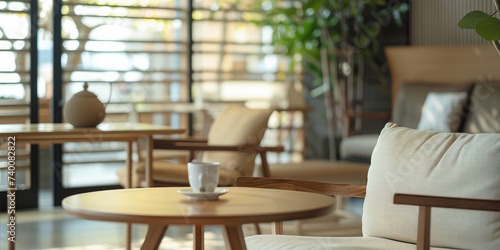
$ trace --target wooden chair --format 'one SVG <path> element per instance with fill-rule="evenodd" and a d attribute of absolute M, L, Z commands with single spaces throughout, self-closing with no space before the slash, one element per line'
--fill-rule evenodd
<path fill-rule="evenodd" d="M 282 146 L 272 147 L 263 147 L 259 145 L 267 126 L 268 119 L 272 111 L 270 110 L 259 110 L 249 109 L 239 105 L 227 105 L 215 120 L 210 129 L 207 140 L 193 139 L 168 139 L 154 140 L 153 145 L 154 150 L 184 150 L 189 151 L 189 161 L 193 160 L 196 151 L 204 151 L 201 161 L 221 163 L 219 185 L 224 186 L 233 186 L 237 176 L 251 176 L 253 172 L 255 156 L 259 154 L 265 171 L 269 173 L 266 155 L 268 151 L 280 152 L 284 150 Z M 167 161 L 155 161 L 153 163 L 153 182 L 154 186 L 189 186 L 186 164 L 177 164 Z M 138 187 L 145 178 L 145 163 L 134 164 L 133 171 L 133 186 Z M 121 168 L 117 173 L 121 184 L 125 184 L 125 168 Z"/>
<path fill-rule="evenodd" d="M 473 82 L 500 81 L 500 74 L 497 73 L 500 66 L 500 58 L 492 45 L 479 46 L 477 45 L 457 46 L 390 46 L 385 48 L 385 52 L 391 72 L 391 83 L 392 115 L 357 113 L 355 108 L 348 110 L 345 117 L 375 120 L 389 120 L 403 126 L 413 128 L 417 128 L 425 98 L 428 92 L 445 91 L 449 92 L 456 91 L 469 90 Z M 378 134 L 359 134 L 352 133 L 343 137 L 340 147 L 340 158 L 346 160 L 362 160 L 369 162 L 371 154 L 377 140 Z M 413 87 L 408 88 L 410 82 Z"/>
<path fill-rule="evenodd" d="M 293 190 L 323 194 L 331 196 L 336 195 L 365 198 L 363 217 L 363 237 L 316 237 L 276 235 L 263 235 L 247 237 L 248 249 L 286 249 L 292 246 L 305 249 L 313 247 L 336 248 L 349 247 L 353 249 L 367 247 L 371 249 L 416 249 L 432 249 L 448 248 L 471 249 L 497 249 L 500 245 L 500 237 L 497 233 L 500 229 L 500 213 L 484 212 L 477 211 L 489 211 L 500 212 L 500 169 L 497 164 L 500 160 L 500 134 L 464 134 L 442 133 L 398 127 L 394 124 L 388 124 L 381 133 L 379 141 L 375 149 L 367 186 L 330 184 L 317 182 L 267 178 L 237 177 L 236 186 Z M 274 229 L 275 234 L 283 234 L 282 222 L 275 222 Z M 431 207 L 433 213 L 431 222 Z"/>

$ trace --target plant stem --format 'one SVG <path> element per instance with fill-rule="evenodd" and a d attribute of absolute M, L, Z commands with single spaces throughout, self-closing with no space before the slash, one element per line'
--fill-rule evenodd
<path fill-rule="evenodd" d="M 500 56 L 500 42 L 499 40 L 495 40 L 494 42 L 493 40 L 493 44 L 495 48 L 499 54 Z M 500 0 L 493 0 L 495 5 L 497 9 L 495 12 L 496 14 L 500 9 Z"/>
<path fill-rule="evenodd" d="M 499 54 L 500 56 L 500 41 L 498 40 L 494 40 L 496 41 L 492 41 L 493 44 L 495 48 Z"/>

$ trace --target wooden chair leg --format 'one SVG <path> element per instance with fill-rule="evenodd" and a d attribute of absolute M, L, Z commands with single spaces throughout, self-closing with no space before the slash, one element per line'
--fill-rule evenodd
<path fill-rule="evenodd" d="M 267 152 L 260 152 L 260 155 L 262 163 L 264 177 L 271 177 L 271 176 L 267 160 L 266 153 Z"/>
<path fill-rule="evenodd" d="M 254 223 L 255 229 L 256 230 L 256 234 L 260 235 L 261 233 L 260 227 L 258 223 Z"/>
<path fill-rule="evenodd" d="M 276 234 L 280 235 L 284 234 L 283 229 L 283 222 L 279 221 L 281 222 L 273 222 L 272 225 L 272 234 Z"/>
<path fill-rule="evenodd" d="M 431 207 L 421 206 L 419 208 L 418 224 L 417 243 L 417 250 L 429 250 L 430 248 L 430 229 L 431 211 Z"/>
<path fill-rule="evenodd" d="M 164 225 L 150 224 L 143 244 L 141 248 L 141 250 L 157 250 L 159 247 L 166 231 L 168 226 Z"/>

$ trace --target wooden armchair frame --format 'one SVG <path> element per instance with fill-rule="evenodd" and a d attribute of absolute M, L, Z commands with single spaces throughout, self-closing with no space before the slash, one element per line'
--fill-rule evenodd
<path fill-rule="evenodd" d="M 284 146 L 266 147 L 252 144 L 230 145 L 216 145 L 208 144 L 207 140 L 189 139 L 154 139 L 153 142 L 153 149 L 185 150 L 189 151 L 189 157 L 188 161 L 192 161 L 195 157 L 195 151 L 225 151 L 234 152 L 251 153 L 255 153 L 259 154 L 261 159 L 264 173 L 264 176 L 268 177 L 270 174 L 266 153 L 269 152 L 284 152 Z"/>
<path fill-rule="evenodd" d="M 402 194 L 396 193 L 394 197 L 394 204 L 409 205 L 414 205 L 419 206 L 417 243 L 416 245 L 418 250 L 426 250 L 430 249 L 430 229 L 431 207 L 452 208 L 500 212 L 500 200 L 491 200 L 429 196 Z M 252 177 L 237 177 L 235 186 L 240 187 L 250 187 L 289 190 L 316 193 L 331 196 L 337 195 L 351 197 L 357 197 L 364 198 L 366 193 L 366 186 L 356 185 L 332 184 L 319 182 L 281 179 Z M 283 226 L 282 222 L 274 222 L 273 229 L 273 234 L 283 234 Z"/>

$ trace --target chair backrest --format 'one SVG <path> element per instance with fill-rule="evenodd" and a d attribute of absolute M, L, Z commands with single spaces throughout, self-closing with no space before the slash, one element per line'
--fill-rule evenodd
<path fill-rule="evenodd" d="M 411 128 L 417 128 L 418 125 L 421 118 L 422 108 L 426 100 L 428 93 L 433 92 L 440 92 L 457 93 L 464 92 L 469 93 L 473 85 L 472 83 L 458 84 L 448 84 L 413 82 L 405 82 L 400 86 L 394 108 L 393 117 L 392 121 L 400 126 Z M 457 130 L 460 126 L 460 121 L 458 121 Z"/>
<path fill-rule="evenodd" d="M 416 243 L 418 206 L 393 205 L 394 193 L 500 200 L 500 134 L 473 134 L 443 133 L 405 128 L 389 123 L 382 131 L 372 155 L 371 166 L 369 170 L 363 214 L 363 235 L 370 237 L 381 237 L 405 242 Z M 465 249 L 497 249 L 500 244 L 500 213 L 455 209 L 433 208 L 432 212 L 431 229 L 431 246 Z"/>
<path fill-rule="evenodd" d="M 211 127 L 208 136 L 208 144 L 219 145 L 239 145 L 246 144 L 259 145 L 267 127 L 268 120 L 272 112 L 271 110 L 265 110 L 249 109 L 240 105 L 231 104 L 224 108 L 216 118 Z M 222 163 L 220 168 L 235 176 L 251 176 L 253 172 L 256 152 L 222 152 L 208 151 L 203 153 L 202 161 L 214 161 Z"/>
<path fill-rule="evenodd" d="M 495 82 L 477 81 L 474 85 L 470 98 L 470 102 L 467 119 L 464 125 L 464 132 L 469 133 L 500 133 L 500 116 L 499 112 L 500 106 L 500 82 Z"/>
<path fill-rule="evenodd" d="M 248 187 L 261 188 L 276 189 L 296 191 L 315 193 L 331 196 L 336 196 L 338 195 L 343 196 L 364 198 L 365 196 L 366 187 L 359 185 L 335 184 L 311 181 L 283 179 L 256 177 L 237 177 L 235 185 L 237 187 Z"/>
<path fill-rule="evenodd" d="M 399 90 L 402 84 L 406 82 L 422 82 L 446 84 L 450 85 L 471 83 L 483 79 L 487 79 L 490 81 L 500 81 L 500 58 L 492 45 L 488 44 L 483 46 L 473 45 L 461 46 L 390 46 L 385 48 L 385 53 L 390 67 L 392 83 L 392 106 L 394 110 Z"/>

